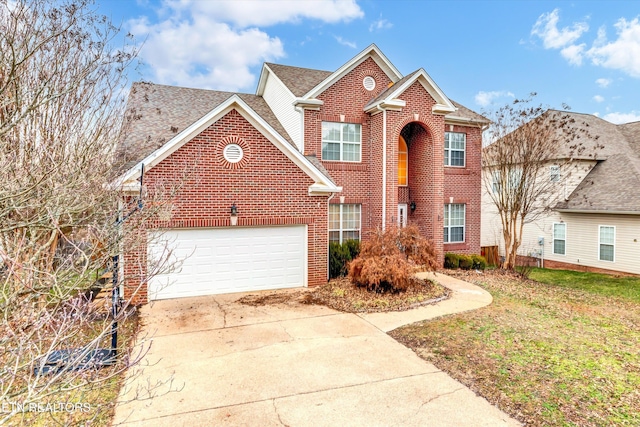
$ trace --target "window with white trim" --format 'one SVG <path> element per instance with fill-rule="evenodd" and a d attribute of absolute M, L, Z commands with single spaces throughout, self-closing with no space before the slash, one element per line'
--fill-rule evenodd
<path fill-rule="evenodd" d="M 444 209 L 444 243 L 456 243 L 465 241 L 465 212 L 466 204 L 445 204 Z"/>
<path fill-rule="evenodd" d="M 322 160 L 352 162 L 361 162 L 361 125 L 352 123 L 322 122 Z"/>
<path fill-rule="evenodd" d="M 561 177 L 560 168 L 560 166 L 556 165 L 551 165 L 549 169 L 550 177 L 550 181 L 553 182 L 559 182 Z"/>
<path fill-rule="evenodd" d="M 445 132 L 445 149 L 444 158 L 445 166 L 452 166 L 465 167 L 465 162 L 466 134 L 455 132 Z"/>
<path fill-rule="evenodd" d="M 613 262 L 615 259 L 615 226 L 604 226 L 600 225 L 599 228 L 599 260 L 604 261 L 609 261 Z"/>
<path fill-rule="evenodd" d="M 566 223 L 553 223 L 553 253 L 560 255 L 566 255 Z"/>
<path fill-rule="evenodd" d="M 356 240 L 360 240 L 361 221 L 361 204 L 329 204 L 329 242 L 335 242 L 342 243 L 346 240 L 352 239 Z"/>

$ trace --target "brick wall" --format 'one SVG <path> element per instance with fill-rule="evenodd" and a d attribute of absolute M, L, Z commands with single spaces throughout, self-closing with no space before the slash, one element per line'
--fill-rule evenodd
<path fill-rule="evenodd" d="M 480 253 L 480 170 L 481 132 L 479 128 L 455 126 L 454 131 L 467 133 L 467 163 L 465 168 L 454 170 L 444 167 L 444 140 L 445 124 L 443 116 L 431 114 L 435 101 L 420 83 L 416 82 L 399 96 L 407 105 L 400 111 L 390 111 L 386 112 L 387 128 L 386 224 L 397 223 L 397 204 L 416 202 L 416 212 L 409 211 L 408 220 L 417 224 L 425 236 L 433 240 L 441 255 L 448 250 L 470 253 Z M 370 115 L 363 112 L 363 107 L 373 98 L 388 87 L 391 82 L 371 59 L 367 59 L 317 97 L 325 102 L 320 111 L 305 111 L 305 151 L 309 154 L 316 154 L 337 184 L 343 188 L 344 203 L 362 203 L 362 231 L 364 239 L 371 230 L 382 225 L 383 113 Z M 322 161 L 321 125 L 323 121 L 358 123 L 362 124 L 362 161 L 358 163 Z M 466 240 L 464 244 L 443 246 L 443 210 L 450 197 L 454 197 L 454 203 L 467 203 L 466 228 Z M 417 129 L 408 143 L 409 151 L 409 187 L 399 187 L 397 180 L 397 155 L 398 139 L 403 129 L 410 125 Z M 371 92 L 365 91 L 361 79 L 370 74 L 376 81 L 376 88 Z M 331 202 L 340 204 L 340 198 L 336 197 Z"/>
<path fill-rule="evenodd" d="M 482 133 L 480 128 L 476 127 L 445 125 L 445 131 L 466 133 L 466 152 L 465 167 L 444 167 L 444 203 L 462 203 L 466 204 L 465 243 L 444 244 L 444 252 L 480 254 L 481 196 L 481 161 Z"/>
<path fill-rule="evenodd" d="M 232 110 L 145 174 L 145 184 L 151 196 L 164 191 L 171 200 L 171 218 L 165 221 L 157 220 L 148 224 L 149 228 L 230 227 L 229 211 L 234 202 L 239 209 L 238 226 L 258 226 L 304 224 L 308 225 L 308 284 L 313 287 L 327 282 L 327 197 L 308 196 L 308 188 L 313 181 L 236 111 Z M 125 286 L 125 297 L 129 296 L 145 274 L 141 251 L 128 251 L 125 260 L 125 276 L 132 279 Z M 238 164 L 230 164 L 222 157 L 222 149 L 229 143 L 237 143 L 243 147 L 245 158 Z M 136 298 L 137 303 L 146 302 L 146 288 L 142 286 Z M 175 194 L 168 196 L 172 190 Z"/>

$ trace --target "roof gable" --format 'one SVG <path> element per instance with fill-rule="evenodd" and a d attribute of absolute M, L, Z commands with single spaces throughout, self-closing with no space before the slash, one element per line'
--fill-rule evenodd
<path fill-rule="evenodd" d="M 384 91 L 365 106 L 363 111 L 370 112 L 385 108 L 385 106 L 400 107 L 404 106 L 399 98 L 405 91 L 415 83 L 419 82 L 430 95 L 432 96 L 436 103 L 432 110 L 434 114 L 447 114 L 457 111 L 454 105 L 426 72 L 425 70 L 421 68 L 406 76 Z"/>
<path fill-rule="evenodd" d="M 138 179 L 141 174 L 143 166 L 148 170 L 164 160 L 181 147 L 229 112 L 235 110 L 240 114 L 311 178 L 315 181 L 309 189 L 309 193 L 313 195 L 331 192 L 340 192 L 341 188 L 336 186 L 334 182 L 310 160 L 303 155 L 288 141 L 280 134 L 263 118 L 238 94 L 233 94 L 206 114 L 188 126 L 161 146 L 145 156 L 118 178 L 114 184 L 119 187 L 123 187 L 127 191 L 137 191 L 139 187 Z"/>
<path fill-rule="evenodd" d="M 402 78 L 402 74 L 399 71 L 380 50 L 375 44 L 372 44 L 350 60 L 334 72 L 328 75 L 311 89 L 300 97 L 304 99 L 311 99 L 315 98 L 329 87 L 346 75 L 363 62 L 369 58 L 371 58 L 389 78 L 391 81 L 396 82 Z"/>

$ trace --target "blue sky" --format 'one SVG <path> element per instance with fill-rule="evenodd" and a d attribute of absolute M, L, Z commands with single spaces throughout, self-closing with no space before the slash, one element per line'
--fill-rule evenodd
<path fill-rule="evenodd" d="M 598 115 L 617 124 L 640 120 L 640 3 L 636 1 L 531 1 L 309 0 L 235 0 L 98 0 L 99 10 L 133 35 L 141 46 L 140 58 L 144 64 L 135 78 L 165 84 L 254 93 L 261 66 L 264 61 L 333 71 L 372 43 L 376 44 L 404 75 L 423 67 L 449 97 L 479 112 L 486 111 L 536 91 L 538 103 L 554 108 L 567 104 L 573 111 Z"/>

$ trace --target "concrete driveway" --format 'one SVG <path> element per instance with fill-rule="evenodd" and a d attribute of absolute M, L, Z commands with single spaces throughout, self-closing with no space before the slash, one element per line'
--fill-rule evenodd
<path fill-rule="evenodd" d="M 374 324 L 397 324 L 398 318 L 370 317 L 342 313 L 324 307 L 301 304 L 295 300 L 255 306 L 237 302 L 245 293 L 160 301 L 142 308 L 143 328 L 153 341 L 141 367 L 130 370 L 128 383 L 120 397 L 120 401 L 149 397 L 149 384 L 161 384 L 151 394 L 154 398 L 118 404 L 114 424 L 154 426 L 199 426 L 203 425 L 256 426 L 377 426 L 516 426 L 520 424 L 389 336 Z M 251 294 L 261 296 L 282 294 L 270 292 Z M 437 310 L 438 305 L 417 310 Z M 453 292 L 464 298 L 471 294 Z M 172 378 L 172 383 L 163 383 Z"/>

